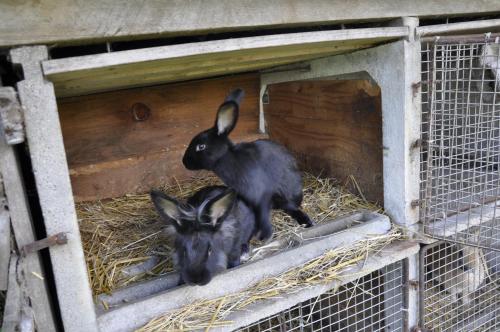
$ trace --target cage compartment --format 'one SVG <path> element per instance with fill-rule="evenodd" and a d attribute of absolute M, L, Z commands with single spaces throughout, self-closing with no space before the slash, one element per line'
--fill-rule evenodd
<path fill-rule="evenodd" d="M 256 73 L 223 78 L 119 91 L 93 95 L 59 99 L 59 112 L 74 195 L 76 201 L 81 233 L 94 295 L 111 292 L 135 282 L 147 279 L 172 270 L 169 241 L 161 232 L 162 226 L 146 194 L 140 194 L 154 187 L 163 187 L 176 197 L 185 197 L 202 186 L 221 182 L 205 173 L 192 179 L 192 173 L 185 170 L 180 161 L 186 145 L 199 131 L 212 125 L 216 108 L 229 90 L 237 86 L 243 87 L 247 94 L 242 106 L 239 122 L 232 137 L 236 141 L 267 137 L 258 132 L 258 95 L 259 77 Z M 296 155 L 301 166 L 321 176 L 305 175 L 304 209 L 319 223 L 361 209 L 380 210 L 367 200 L 383 203 L 380 90 L 374 83 L 364 80 L 297 82 L 269 87 L 269 101 L 264 110 L 267 121 L 267 129 L 272 139 L 284 144 Z M 297 229 L 296 223 L 282 214 L 275 213 L 273 217 L 277 235 Z M 144 105 L 145 119 L 138 120 L 134 112 L 137 104 Z M 344 190 L 344 186 L 357 193 L 357 197 Z M 344 180 L 339 183 L 331 177 Z"/>
<path fill-rule="evenodd" d="M 379 47 L 365 51 L 360 51 L 354 54 L 350 54 L 348 58 L 353 60 L 344 67 L 333 65 L 328 67 L 323 76 L 335 75 L 332 71 L 339 75 L 344 74 L 347 72 L 353 73 L 358 70 L 364 71 L 374 75 L 374 78 L 379 82 L 383 82 L 382 88 L 382 93 L 390 91 L 396 96 L 397 103 L 391 103 L 383 102 L 385 116 L 391 121 L 399 124 L 396 128 L 397 134 L 386 130 L 382 131 L 384 144 L 389 143 L 389 145 L 380 150 L 384 157 L 384 162 L 383 167 L 384 171 L 384 188 L 390 188 L 390 183 L 397 179 L 404 179 L 400 176 L 402 173 L 412 173 L 406 166 L 399 168 L 394 168 L 395 165 L 400 165 L 403 148 L 396 144 L 390 137 L 405 134 L 406 139 L 406 133 L 408 129 L 405 116 L 399 116 L 393 119 L 390 115 L 396 115 L 395 111 L 398 110 L 396 114 L 407 114 L 406 112 L 401 113 L 400 109 L 409 105 L 410 92 L 403 88 L 407 84 L 406 77 L 412 77 L 411 72 L 409 76 L 406 76 L 403 83 L 400 76 L 394 75 L 393 71 L 385 70 L 389 67 L 383 65 L 387 63 L 395 64 L 398 66 L 403 66 L 404 62 L 411 51 L 411 46 L 401 41 Z M 145 158 L 141 155 L 137 156 L 133 155 L 127 155 L 129 152 L 127 146 L 120 146 L 116 156 L 114 150 L 108 155 L 97 155 L 98 162 L 84 162 L 81 166 L 82 173 L 71 172 L 74 180 L 76 176 L 83 176 L 88 175 L 87 181 L 92 182 L 94 176 L 96 179 L 100 172 L 120 180 L 127 179 L 127 175 L 132 175 L 132 184 L 128 184 L 123 187 L 131 189 L 121 189 L 123 193 L 130 194 L 141 190 L 135 190 L 134 185 L 139 187 L 141 178 L 139 177 L 133 177 L 134 173 L 139 172 L 144 168 L 140 166 L 146 164 L 148 157 L 154 158 L 154 153 L 146 154 Z M 389 202 L 385 201 L 389 208 L 394 213 L 394 217 L 400 222 L 405 222 L 411 218 L 411 214 L 406 214 L 410 208 L 401 202 L 407 202 L 407 194 L 403 186 L 398 184 L 394 186 L 394 190 L 387 190 L 383 191 L 384 198 L 389 198 Z M 34 170 L 45 174 L 49 170 L 43 160 L 40 159 L 40 152 L 46 148 L 46 138 L 41 132 L 40 141 L 32 140 L 34 155 Z M 73 209 L 62 211 L 61 215 L 57 215 L 55 219 L 46 220 L 46 223 L 52 227 L 59 224 L 60 217 L 68 215 L 71 220 L 66 224 L 72 224 L 69 231 L 73 231 L 74 226 L 73 217 Z M 125 316 L 134 319 L 143 319 L 145 316 L 143 312 L 134 312 L 128 315 L 126 310 L 133 310 L 135 303 L 119 308 L 119 310 L 123 309 L 125 313 L 121 318 Z M 68 68 L 59 68 L 60 72 L 57 74 L 59 78 L 68 78 L 72 75 L 71 71 L 73 70 L 77 73 L 82 73 L 85 69 L 81 70 L 75 67 Z M 58 126 L 59 122 L 53 118 L 57 113 L 57 109 L 53 103 L 48 104 L 50 105 L 45 105 L 47 109 L 50 109 L 50 125 Z M 114 67 L 107 64 L 98 64 L 99 68 L 104 69 L 103 73 L 110 69 L 118 73 L 120 72 L 120 67 L 124 64 L 123 68 L 127 67 L 125 62 Z M 315 69 L 305 76 L 299 75 L 307 79 L 307 75 L 319 76 L 317 70 L 317 65 L 323 63 L 323 58 L 310 63 Z M 38 185 L 43 197 L 47 197 L 47 195 L 50 191 L 45 182 L 38 183 Z M 65 324 L 72 324 L 79 319 L 71 320 L 67 319 L 73 315 L 65 309 L 63 313 Z M 54 91 L 52 85 L 49 83 L 43 85 L 42 89 L 54 98 Z M 99 104 L 98 99 L 102 97 L 98 95 L 90 95 L 85 97 L 71 97 L 76 99 L 80 98 L 81 101 L 87 98 L 89 102 L 94 98 L 97 105 Z M 42 209 L 45 213 L 46 209 L 50 210 L 55 207 L 52 201 L 42 201 Z M 71 302 L 71 292 L 65 293 L 59 299 L 61 303 L 67 303 Z M 68 246 L 69 250 L 66 255 L 70 257 L 72 253 L 79 252 L 75 245 L 80 243 L 79 238 L 78 241 L 73 242 L 74 246 Z M 88 318 L 86 326 L 88 325 L 90 330 L 93 324 L 91 314 L 89 310 L 85 310 L 85 317 Z M 73 198 L 68 198 L 65 191 L 58 194 L 62 202 L 72 202 Z M 134 79 L 137 84 L 141 85 L 157 83 L 161 83 L 162 78 L 156 78 L 158 81 L 138 82 L 136 76 Z M 71 59 L 70 64 L 85 65 L 83 60 L 88 58 L 83 57 L 78 59 Z M 17 54 L 14 58 L 17 63 L 27 64 L 22 58 L 24 51 Z M 354 128 L 350 131 L 346 131 L 347 135 L 344 139 L 348 138 L 359 133 L 359 128 Z M 53 60 L 43 61 L 43 68 L 46 70 L 48 65 L 56 65 L 60 62 Z M 376 60 L 376 64 L 371 65 L 362 60 L 367 58 L 373 56 Z M 104 188 L 98 186 L 106 181 L 97 181 L 98 183 L 94 187 L 88 186 L 91 191 Z M 106 135 L 113 133 L 113 129 L 109 130 L 107 126 L 104 126 L 95 132 L 101 132 L 110 131 Z M 60 150 L 62 141 L 58 134 L 55 139 L 58 151 Z M 65 177 L 61 177 L 61 185 L 64 186 L 65 190 L 71 188 L 65 181 Z M 88 308 L 87 293 L 83 294 L 80 302 L 84 303 Z M 159 300 L 162 294 L 155 294 L 148 298 L 148 300 Z M 60 263 L 60 258 L 64 256 L 54 252 L 54 260 Z M 331 59 L 333 62 L 340 61 L 344 61 L 345 57 L 339 56 Z M 46 58 L 43 53 L 47 49 L 41 49 L 39 54 L 35 55 L 40 58 Z M 139 145 L 142 144 L 146 150 L 150 141 L 139 141 Z M 386 172 L 392 169 L 399 174 L 392 177 Z M 139 108 L 142 114 L 149 114 L 141 104 Z M 111 103 L 106 106 L 110 109 L 109 114 L 113 114 L 113 104 Z M 365 172 L 358 173 L 367 176 L 372 175 L 370 169 Z M 265 84 L 269 86 L 269 79 L 274 73 L 269 73 Z M 119 116 L 111 116 L 111 123 L 119 119 Z M 132 111 L 133 118 L 142 118 L 142 115 L 138 115 Z M 356 178 L 353 182 L 355 187 L 361 187 L 355 183 L 362 180 Z M 115 311 L 111 311 L 106 314 L 108 318 L 115 314 Z M 58 278 L 64 280 L 64 273 L 58 273 Z M 91 89 L 86 92 L 94 92 L 100 90 L 92 90 L 91 84 L 86 87 Z M 58 281 L 58 287 L 65 289 L 65 285 Z M 80 266 L 77 274 L 78 278 L 82 278 Z M 259 120 L 262 125 L 264 118 L 262 112 Z M 62 175 L 67 174 L 67 168 L 62 168 Z M 110 83 L 108 88 L 112 89 L 118 87 Z M 102 115 L 106 115 L 107 112 L 97 113 L 97 118 Z M 101 315 L 98 319 L 101 323 L 105 316 Z M 33 104 L 29 104 L 30 114 L 33 109 Z M 291 77 L 297 76 L 299 72 L 291 73 Z M 366 79 L 366 75 L 361 78 L 357 75 L 355 79 Z M 28 135 L 38 134 L 33 131 L 29 131 Z M 157 156 L 162 156 L 163 151 L 159 150 Z M 59 170 L 60 161 L 58 158 L 56 164 Z M 404 26 L 404 34 L 407 34 L 408 28 Z M 294 151 L 293 144 L 289 144 L 289 148 Z M 29 81 L 24 83 L 34 83 L 30 76 Z M 359 120 L 356 124 L 361 124 L 364 118 Z M 346 126 L 352 125 L 352 122 L 347 121 Z M 22 94 L 25 95 L 26 89 L 22 89 Z M 135 52 L 131 52 L 136 55 L 143 52 Z M 147 125 L 142 123 L 143 127 L 147 129 Z M 384 73 L 389 74 L 386 80 Z M 317 137 L 308 138 L 314 141 Z M 155 144 L 151 144 L 152 147 L 158 148 Z M 37 117 L 29 118 L 29 122 Z M 88 119 L 80 118 L 84 121 L 89 121 Z M 156 128 L 150 128 L 153 133 Z M 382 150 L 389 150 L 390 152 L 382 152 Z M 134 171 L 134 165 L 139 165 Z M 143 122 L 147 123 L 148 120 L 135 122 Z M 381 123 L 379 123 L 378 130 L 380 130 Z M 188 85 L 194 82 L 183 83 Z M 136 125 L 135 130 L 141 126 Z M 377 129 L 377 124 L 372 127 Z M 91 136 L 81 135 L 86 138 Z M 381 101 L 387 101 L 388 97 Z M 211 121 L 213 123 L 213 118 L 211 114 Z M 389 183 L 385 183 L 385 180 L 389 180 Z M 132 129 L 131 135 L 135 134 Z M 32 49 L 25 52 L 30 53 Z M 363 149 L 355 151 L 361 151 L 363 154 Z M 77 108 L 79 103 L 75 103 Z M 308 121 L 303 121 L 304 125 Z M 388 125 L 385 121 L 383 125 Z M 106 188 L 102 191 L 106 193 Z M 115 94 L 119 95 L 118 90 Z M 398 67 L 398 70 L 404 70 Z M 360 158 L 364 157 L 362 153 Z M 378 264 L 384 264 L 382 261 Z M 35 74 L 39 75 L 39 71 Z M 299 81 L 302 79 L 294 79 Z M 71 102 L 71 98 L 67 100 Z M 317 110 L 321 111 L 321 107 Z M 272 127 L 268 130 L 272 131 Z M 409 142 L 405 140 L 405 144 Z M 105 159 L 101 161 L 101 157 Z M 378 181 L 382 180 L 378 177 Z M 97 195 L 94 199 L 98 199 Z M 123 93 L 128 93 L 124 90 Z M 61 98 L 60 102 L 64 101 Z M 122 158 L 121 154 L 125 155 Z M 104 326 L 109 326 L 105 323 Z M 65 74 L 67 70 L 68 75 Z M 116 193 L 111 195 L 113 197 Z M 380 99 L 380 96 L 376 97 Z M 62 266 L 63 264 L 57 264 Z"/>
<path fill-rule="evenodd" d="M 333 250 L 319 250 L 320 256 L 304 261 L 302 255 L 311 255 L 311 248 L 306 245 L 256 262 L 246 266 L 242 266 L 213 280 L 217 283 L 222 282 L 226 290 L 220 290 L 217 286 L 207 294 L 205 289 L 199 289 L 194 295 L 191 289 L 176 289 L 159 295 L 175 302 L 182 296 L 193 297 L 203 297 L 201 301 L 190 302 L 183 297 L 183 306 L 179 308 L 171 303 L 166 305 L 161 302 L 163 307 L 170 306 L 170 309 L 155 317 L 139 330 L 144 331 L 157 331 L 175 329 L 213 329 L 219 331 L 230 331 L 257 321 L 262 318 L 292 307 L 296 304 L 315 297 L 343 284 L 357 279 L 362 276 L 417 252 L 418 245 L 399 242 L 389 245 L 394 239 L 394 233 L 372 238 L 368 237 L 361 241 L 355 240 L 351 245 L 341 246 Z M 118 321 L 119 317 L 140 308 L 149 308 L 155 299 L 145 299 L 106 313 L 100 316 L 100 323 L 114 331 L 125 323 Z M 272 271 L 283 267 L 284 263 L 289 265 L 289 269 L 276 275 Z M 245 283 L 251 280 L 249 289 L 246 285 L 238 285 L 244 289 L 233 290 L 236 284 Z M 334 239 L 342 234 L 334 234 L 326 238 Z M 256 268 L 268 270 L 266 272 L 257 272 Z M 255 278 L 252 274 L 258 273 L 261 277 Z M 135 320 L 127 324 L 138 324 Z M 294 254 L 301 252 L 300 257 Z M 373 252 L 368 257 L 367 252 Z M 309 244 L 314 246 L 316 241 Z M 249 272 L 253 266 L 254 270 Z"/>
<path fill-rule="evenodd" d="M 193 189 L 217 181 L 203 173 L 201 182 L 192 179 L 180 162 L 185 145 L 197 132 L 212 125 L 217 106 L 231 88 L 241 86 L 247 90 L 247 98 L 242 106 L 240 120 L 234 134 L 235 141 L 266 137 L 258 132 L 258 75 L 249 74 L 224 78 L 111 92 L 86 96 L 59 99 L 59 112 L 74 194 L 82 235 L 94 295 L 100 295 L 97 303 L 103 315 L 125 301 L 138 301 L 146 295 L 153 295 L 166 290 L 174 276 L 168 275 L 149 281 L 143 281 L 173 269 L 169 258 L 171 249 L 161 231 L 162 226 L 155 214 L 148 196 L 140 193 L 154 186 L 167 186 L 175 196 L 185 197 Z M 378 210 L 377 205 L 369 204 L 368 200 L 383 202 L 382 183 L 381 113 L 379 88 L 372 82 L 362 80 L 300 82 L 269 87 L 270 102 L 265 107 L 268 132 L 273 139 L 284 144 L 297 155 L 300 165 L 322 177 L 306 176 L 304 208 L 319 222 L 325 222 L 360 208 Z M 282 224 L 274 222 L 280 242 L 290 241 L 290 231 L 297 230 L 295 222 L 281 216 L 286 222 Z M 292 95 L 296 100 L 288 100 L 285 96 L 290 87 L 295 90 Z M 347 192 L 342 186 L 347 186 L 362 197 L 357 197 Z M 261 257 L 264 250 L 258 248 L 255 257 Z M 290 113 L 284 112 L 288 105 L 301 105 L 290 108 Z M 343 179 L 343 183 L 336 183 L 332 177 Z M 294 138 L 293 133 L 304 135 L 300 139 Z M 351 140 L 348 148 L 342 145 Z"/>
<path fill-rule="evenodd" d="M 500 304 L 499 263 L 498 258 L 485 249 L 444 241 L 440 241 L 424 247 L 421 252 L 421 281 L 423 285 L 421 292 L 421 320 L 424 327 L 436 331 L 497 331 L 500 327 L 500 321 L 498 317 L 500 313 Z"/>
<path fill-rule="evenodd" d="M 497 219 L 498 212 L 497 203 L 500 177 L 498 164 L 500 152 L 500 108 L 499 79 L 498 72 L 499 50 L 498 45 L 480 36 L 475 41 L 459 42 L 455 37 L 448 40 L 445 36 L 436 42 L 425 42 L 422 46 L 422 119 L 421 136 L 423 144 L 421 150 L 421 198 L 422 202 L 421 217 L 427 234 L 442 239 L 454 236 L 454 241 L 468 239 L 472 245 L 480 242 L 484 246 L 492 246 L 496 240 L 492 235 L 500 229 Z M 477 238 L 468 237 L 470 227 L 479 225 L 483 228 Z"/>

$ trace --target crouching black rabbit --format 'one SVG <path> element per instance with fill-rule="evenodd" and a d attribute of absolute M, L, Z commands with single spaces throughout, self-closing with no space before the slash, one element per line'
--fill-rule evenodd
<path fill-rule="evenodd" d="M 247 143 L 233 144 L 228 136 L 235 126 L 238 118 L 239 105 L 244 95 L 243 90 L 237 89 L 230 93 L 218 110 L 214 127 L 200 133 L 193 138 L 183 157 L 183 163 L 187 169 L 194 170 L 204 169 L 213 171 L 221 178 L 226 185 L 235 190 L 238 194 L 254 211 L 261 239 L 269 239 L 272 235 L 272 227 L 269 220 L 271 208 L 282 209 L 299 223 L 309 227 L 315 224 L 300 208 L 303 196 L 302 191 L 302 179 L 295 160 L 291 154 L 282 146 L 269 140 L 259 140 Z"/>
<path fill-rule="evenodd" d="M 180 283 L 203 285 L 207 284 L 216 274 L 226 269 L 239 265 L 242 248 L 248 248 L 248 242 L 254 233 L 255 221 L 253 213 L 244 202 L 238 199 L 235 192 L 223 186 L 211 186 L 202 189 L 188 199 L 186 205 L 160 192 L 152 191 L 151 196 L 153 202 L 162 219 L 174 227 L 175 231 L 175 248 L 173 259 L 181 278 Z"/>

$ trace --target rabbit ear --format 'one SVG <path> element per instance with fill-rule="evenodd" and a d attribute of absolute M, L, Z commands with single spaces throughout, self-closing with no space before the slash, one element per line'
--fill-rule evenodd
<path fill-rule="evenodd" d="M 216 123 L 215 127 L 218 135 L 228 135 L 234 128 L 236 124 L 238 118 L 239 108 L 241 102 L 244 96 L 244 92 L 241 88 L 237 88 L 229 93 L 224 102 L 219 108 L 217 115 Z"/>
<path fill-rule="evenodd" d="M 226 101 L 220 106 L 218 111 L 215 125 L 218 136 L 224 135 L 228 135 L 234 128 L 236 124 L 238 117 L 238 104 L 233 101 Z"/>
<path fill-rule="evenodd" d="M 236 88 L 238 89 L 235 89 L 229 93 L 225 100 L 225 102 L 231 101 L 236 103 L 239 106 L 245 94 L 243 89 L 239 88 Z"/>
<path fill-rule="evenodd" d="M 158 191 L 152 191 L 150 194 L 151 198 L 156 209 L 162 218 L 166 221 L 171 221 L 176 228 L 182 225 L 181 217 L 182 213 L 179 207 L 179 203 L 174 199 Z"/>
<path fill-rule="evenodd" d="M 212 226 L 216 226 L 221 223 L 222 223 L 231 210 L 234 205 L 236 198 L 235 192 L 231 190 L 221 194 L 211 200 L 207 205 L 206 210 L 206 214 L 209 216 Z"/>

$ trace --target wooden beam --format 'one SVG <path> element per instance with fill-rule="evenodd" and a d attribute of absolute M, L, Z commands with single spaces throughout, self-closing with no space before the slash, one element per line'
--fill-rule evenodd
<path fill-rule="evenodd" d="M 4 332 L 14 332 L 18 331 L 18 326 L 21 320 L 22 296 L 20 287 L 17 281 L 16 266 L 18 261 L 18 257 L 13 254 L 10 260 L 10 265 L 8 269 L 8 289 L 5 303 L 5 307 L 3 321 L 0 330 Z"/>
<path fill-rule="evenodd" d="M 50 43 L 69 44 L 119 40 L 134 38 L 156 38 L 162 36 L 179 36 L 234 31 L 320 25 L 328 25 L 351 22 L 388 20 L 406 16 L 426 17 L 468 15 L 483 15 L 500 11 L 500 2 L 493 0 L 472 1 L 468 0 L 443 1 L 427 0 L 359 0 L 354 3 L 342 0 L 277 0 L 273 1 L 257 0 L 202 0 L 126 2 L 111 0 L 90 0 L 82 2 L 55 0 L 29 0 L 25 1 L 0 1 L 0 46 L 12 46 L 26 44 L 46 44 Z"/>
<path fill-rule="evenodd" d="M 389 27 L 387 28 L 377 28 L 284 34 L 259 37 L 238 38 L 149 48 L 43 61 L 42 65 L 44 74 L 53 82 L 59 97 L 72 96 L 129 87 L 150 85 L 175 81 L 180 81 L 238 72 L 254 70 L 321 57 L 328 55 L 343 53 L 406 37 L 410 30 L 406 27 Z"/>

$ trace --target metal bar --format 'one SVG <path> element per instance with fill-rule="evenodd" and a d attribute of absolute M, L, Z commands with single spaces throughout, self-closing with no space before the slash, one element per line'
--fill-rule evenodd
<path fill-rule="evenodd" d="M 408 312 L 409 306 L 409 291 L 410 287 L 409 282 L 409 261 L 407 257 L 406 259 L 402 260 L 403 267 L 402 271 L 403 285 L 403 312 L 402 310 L 403 318 L 402 316 L 403 322 L 403 330 L 404 332 L 408 332 L 409 330 Z"/>
<path fill-rule="evenodd" d="M 41 240 L 36 241 L 32 243 L 26 245 L 21 248 L 21 252 L 24 257 L 28 254 L 53 246 L 58 245 L 68 244 L 68 239 L 66 233 L 61 232 L 57 234 L 53 235 Z"/>
<path fill-rule="evenodd" d="M 443 44 L 449 44 L 470 43 L 479 43 L 487 41 L 495 42 L 495 38 L 500 37 L 500 33 L 496 33 L 486 34 L 477 34 L 454 36 L 441 36 L 423 37 L 419 40 L 424 43 Z"/>

